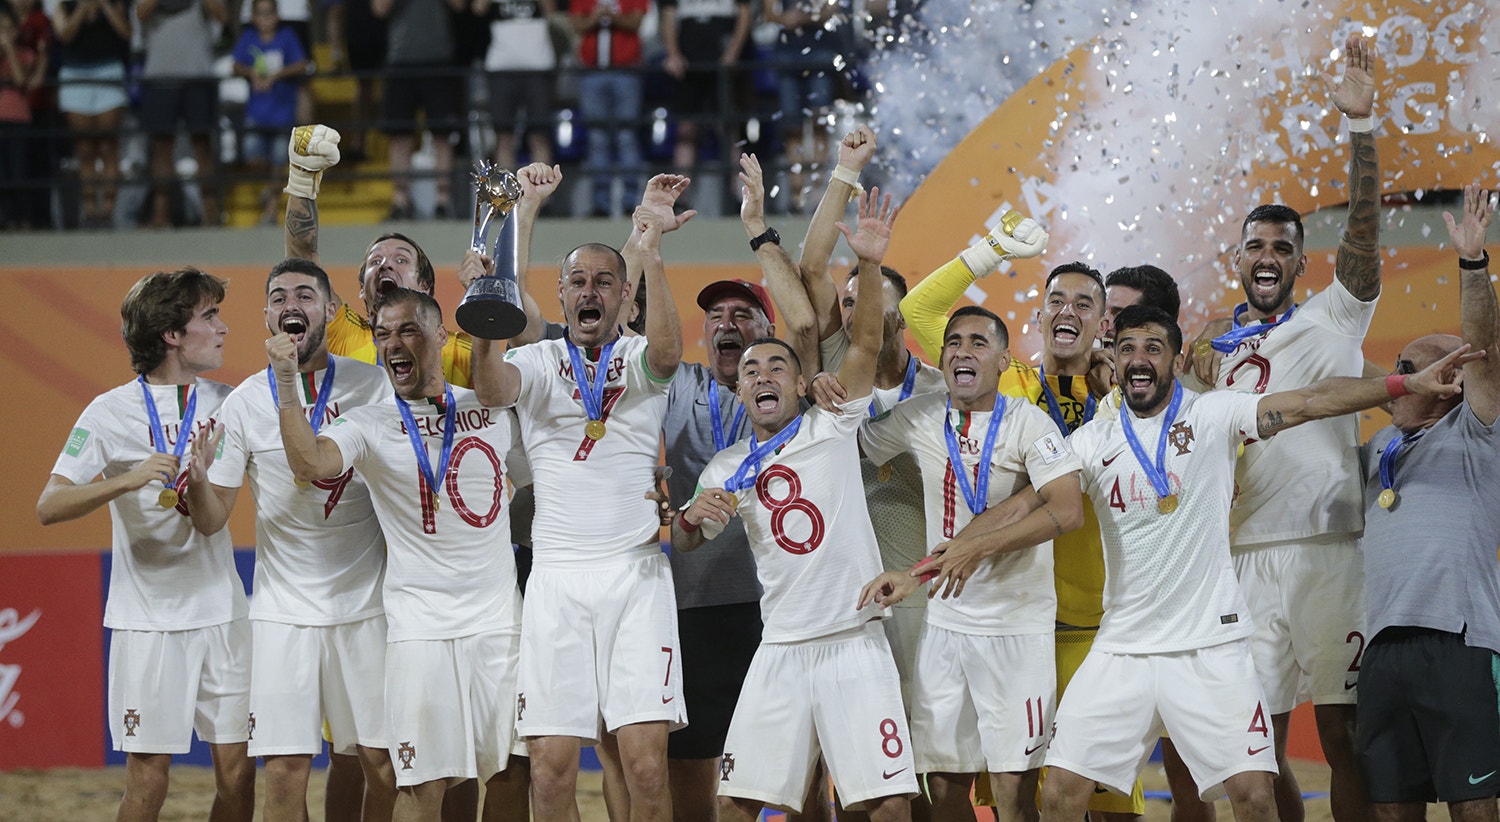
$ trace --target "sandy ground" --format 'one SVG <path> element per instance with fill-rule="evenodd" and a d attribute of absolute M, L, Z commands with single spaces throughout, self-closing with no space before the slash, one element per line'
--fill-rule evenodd
<path fill-rule="evenodd" d="M 0 773 L 0 822 L 92 822 L 113 819 L 124 780 L 123 766 L 96 770 L 66 769 L 51 771 L 17 771 Z M 161 820 L 206 820 L 213 795 L 212 772 L 205 768 L 182 766 L 173 769 L 171 790 Z M 583 772 L 580 777 L 579 798 L 582 822 L 606 822 L 598 772 Z M 1328 768 L 1320 763 L 1296 762 L 1297 777 L 1305 793 L 1325 793 L 1328 787 Z M 1331 822 L 1327 797 L 1308 799 L 1306 806 L 1306 822 Z M 315 774 L 310 799 L 310 819 L 314 822 L 322 821 L 322 775 Z M 1169 822 L 1169 802 L 1148 799 L 1147 822 Z M 1165 779 L 1155 765 L 1145 774 L 1147 791 L 1165 791 Z M 1433 822 L 1447 822 L 1448 815 L 1445 807 L 1433 806 L 1426 817 Z M 1219 820 L 1232 820 L 1227 803 L 1220 801 Z M 264 793 L 263 773 L 258 788 Z"/>

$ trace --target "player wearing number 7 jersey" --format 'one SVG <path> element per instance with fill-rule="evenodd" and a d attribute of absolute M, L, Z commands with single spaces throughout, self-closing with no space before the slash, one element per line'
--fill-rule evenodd
<path fill-rule="evenodd" d="M 514 441 L 511 414 L 480 405 L 471 391 L 446 384 L 441 366 L 445 335 L 437 302 L 420 292 L 396 288 L 377 302 L 374 326 L 382 361 L 396 394 L 382 402 L 349 410 L 315 435 L 297 398 L 296 354 L 289 337 L 275 336 L 267 345 L 278 388 L 281 434 L 294 475 L 304 481 L 336 477 L 353 468 L 368 486 L 388 546 L 383 595 L 388 623 L 385 670 L 387 736 L 398 789 L 397 818 L 438 820 L 447 778 L 478 778 L 486 781 L 485 820 L 523 817 L 525 764 L 510 755 L 514 746 L 515 678 L 519 648 L 520 601 L 509 543 L 509 516 L 502 479 L 502 464 Z"/>
<path fill-rule="evenodd" d="M 323 750 L 323 717 L 328 717 L 333 752 L 358 755 L 371 791 L 367 813 L 387 819 L 396 793 L 386 742 L 383 687 L 386 626 L 380 591 L 387 549 L 364 482 L 350 471 L 312 484 L 297 483 L 287 462 L 279 428 L 279 391 L 270 368 L 254 373 L 231 393 L 220 410 L 217 436 L 195 442 L 187 496 L 194 526 L 206 536 L 223 530 L 248 472 L 257 510 L 255 581 L 250 617 L 256 655 L 251 667 L 249 755 L 265 758 L 268 783 L 267 816 L 296 819 L 306 815 L 306 788 L 313 756 Z M 317 430 L 347 411 L 389 397 L 389 384 L 381 368 L 327 354 L 326 325 L 336 309 L 327 273 L 312 261 L 292 257 L 273 266 L 266 283 L 266 324 L 273 334 L 296 347 L 297 369 L 296 403 Z"/>
<path fill-rule="evenodd" d="M 798 357 L 786 343 L 768 337 L 751 343 L 741 357 L 737 390 L 755 434 L 719 452 L 703 471 L 696 499 L 673 523 L 673 550 L 691 550 L 716 535 L 734 514 L 743 518 L 762 586 L 762 643 L 753 660 L 730 726 L 721 767 L 720 816 L 726 820 L 752 820 L 768 805 L 799 812 L 821 753 L 845 806 L 863 806 L 875 822 L 910 819 L 910 799 L 917 791 L 898 675 L 878 612 L 857 609 L 860 587 L 882 570 L 858 468 L 857 429 L 867 416 L 877 359 L 882 345 L 881 263 L 895 216 L 888 195 L 881 206 L 877 190 L 862 200 L 858 234 L 839 224 L 860 259 L 851 348 L 838 374 L 850 398 L 832 413 L 816 408 L 799 415 L 799 402 L 806 388 Z"/>

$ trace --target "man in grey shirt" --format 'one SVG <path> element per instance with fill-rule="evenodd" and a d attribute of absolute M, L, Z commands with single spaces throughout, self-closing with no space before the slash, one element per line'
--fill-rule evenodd
<path fill-rule="evenodd" d="M 173 150 L 179 126 L 191 136 L 200 179 L 212 179 L 216 169 L 209 139 L 217 123 L 217 82 L 212 67 L 215 24 L 223 26 L 230 17 L 223 0 L 141 0 L 135 6 L 146 59 L 143 67 L 139 116 L 143 130 L 151 135 L 152 181 L 152 211 L 149 224 L 153 229 L 170 227 L 169 190 L 173 182 Z M 203 224 L 217 225 L 220 217 L 214 184 L 203 188 Z"/>
<path fill-rule="evenodd" d="M 1495 821 L 1500 783 L 1500 714 L 1496 680 L 1500 672 L 1500 570 L 1495 547 L 1500 544 L 1500 408 L 1500 321 L 1483 239 L 1493 210 L 1490 194 L 1473 184 L 1465 188 L 1462 220 L 1444 215 L 1459 261 L 1462 336 L 1426 335 L 1405 346 L 1390 381 L 1398 381 L 1465 344 L 1488 355 L 1464 365 L 1462 396 L 1448 399 L 1402 395 L 1392 402 L 1392 426 L 1380 432 L 1362 449 L 1366 524 L 1363 541 L 1369 643 L 1359 669 L 1359 748 L 1375 820 L 1386 822 L 1423 819 L 1426 802 L 1446 801 L 1452 818 L 1461 822 Z"/>

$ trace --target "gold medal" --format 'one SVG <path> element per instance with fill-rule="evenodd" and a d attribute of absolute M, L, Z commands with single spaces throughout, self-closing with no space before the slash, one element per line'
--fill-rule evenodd
<path fill-rule="evenodd" d="M 179 501 L 179 494 L 173 487 L 164 487 L 160 492 L 158 496 L 158 505 L 164 509 L 170 509 L 175 507 Z"/>
<path fill-rule="evenodd" d="M 440 507 L 439 500 L 439 495 L 435 492 L 431 494 L 432 503 L 432 507 L 434 512 L 438 511 Z"/>
<path fill-rule="evenodd" d="M 889 464 L 882 464 L 877 471 L 877 480 L 882 483 L 889 482 L 893 477 L 894 472 L 893 467 Z"/>
<path fill-rule="evenodd" d="M 585 427 L 585 434 L 591 440 L 597 441 L 603 438 L 606 433 L 606 424 L 600 420 L 589 420 Z"/>
<path fill-rule="evenodd" d="M 1213 350 L 1211 341 L 1207 340 L 1200 340 L 1194 344 L 1193 351 L 1196 358 L 1200 358 L 1208 356 Z"/>
<path fill-rule="evenodd" d="M 1159 499 L 1158 504 L 1158 509 L 1159 513 L 1164 515 L 1173 513 L 1178 508 L 1179 502 L 1179 497 L 1175 494 L 1170 494 Z"/>
<path fill-rule="evenodd" d="M 1383 509 L 1390 509 L 1396 501 L 1397 496 L 1394 490 L 1390 488 L 1386 488 L 1382 490 L 1377 499 L 1377 504 Z"/>
<path fill-rule="evenodd" d="M 307 481 L 299 479 L 295 479 L 294 482 L 295 486 L 300 490 L 304 490 L 310 487 L 311 483 Z"/>
<path fill-rule="evenodd" d="M 738 498 L 733 492 L 723 491 L 724 495 L 731 508 L 737 509 L 738 503 Z"/>

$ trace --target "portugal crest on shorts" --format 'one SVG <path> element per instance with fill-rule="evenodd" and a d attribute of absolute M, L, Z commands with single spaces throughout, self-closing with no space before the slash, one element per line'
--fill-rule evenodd
<path fill-rule="evenodd" d="M 729 781 L 730 775 L 734 769 L 734 754 L 726 752 L 721 759 L 721 781 Z"/>
<path fill-rule="evenodd" d="M 523 718 L 524 711 L 526 707 L 526 700 L 523 692 L 517 695 L 517 722 L 521 721 Z"/>
<path fill-rule="evenodd" d="M 401 742 L 398 748 L 398 757 L 402 765 L 402 770 L 411 770 L 415 755 L 415 747 L 409 742 Z"/>
<path fill-rule="evenodd" d="M 126 736 L 132 737 L 136 735 L 135 730 L 140 726 L 140 718 L 137 709 L 126 709 L 123 719 L 123 725 L 126 732 Z"/>
<path fill-rule="evenodd" d="M 1185 421 L 1179 421 L 1168 430 L 1168 441 L 1177 448 L 1177 455 L 1185 455 L 1190 453 L 1189 445 L 1194 441 L 1194 431 Z"/>
<path fill-rule="evenodd" d="M 248 717 L 249 740 L 253 740 L 253 736 L 256 728 L 256 721 L 254 713 L 251 712 Z"/>

